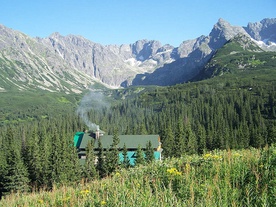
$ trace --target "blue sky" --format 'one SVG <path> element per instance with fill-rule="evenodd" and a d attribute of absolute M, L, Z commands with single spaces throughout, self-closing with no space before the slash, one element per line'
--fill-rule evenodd
<path fill-rule="evenodd" d="M 221 0 L 217 1 L 213 0 L 34 0 L 23 1 L 21 0 L 0 0 L 1 9 L 0 18 L 0 23 L 8 27 L 22 32 L 33 37 L 46 37 L 55 32 L 65 35 L 71 34 L 80 35 L 90 40 L 104 45 L 111 44 L 129 44 L 141 39 L 158 40 L 163 44 L 170 44 L 177 47 L 182 41 L 199 37 L 201 35 L 208 35 L 215 23 L 221 18 L 233 25 L 246 26 L 248 22 L 256 22 L 260 21 L 264 18 L 276 18 L 276 0 L 235 0 L 227 1 Z"/>

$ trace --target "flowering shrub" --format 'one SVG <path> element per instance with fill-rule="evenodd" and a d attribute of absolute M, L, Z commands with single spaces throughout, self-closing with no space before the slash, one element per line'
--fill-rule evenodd
<path fill-rule="evenodd" d="M 0 201 L 0 206 L 94 206 L 96 207 L 109 206 L 184 206 L 271 206 L 276 202 L 275 198 L 276 180 L 276 148 L 274 147 L 264 150 L 254 149 L 235 151 L 229 150 L 219 151 L 215 151 L 201 155 L 184 156 L 181 158 L 173 158 L 151 163 L 144 166 L 135 167 L 128 169 L 119 169 L 109 177 L 99 180 L 95 180 L 90 183 L 80 183 L 73 187 L 64 186 L 58 189 L 54 189 L 50 192 L 43 192 L 26 195 L 18 194 L 14 194 L 7 198 Z"/>
<path fill-rule="evenodd" d="M 183 174 L 177 170 L 177 169 L 173 167 L 174 168 L 167 169 L 168 174 L 174 176 L 179 176 Z"/>
<path fill-rule="evenodd" d="M 213 155 L 209 153 L 205 154 L 203 156 L 204 161 L 205 160 L 212 160 L 217 161 L 222 160 L 222 156 L 218 155 L 214 154 L 216 155 Z"/>

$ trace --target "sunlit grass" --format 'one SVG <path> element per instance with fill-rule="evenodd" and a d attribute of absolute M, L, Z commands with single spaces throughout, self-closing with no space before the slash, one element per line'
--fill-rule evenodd
<path fill-rule="evenodd" d="M 213 206 L 269 206 L 274 200 L 273 195 L 276 182 L 274 164 L 273 163 L 276 159 L 276 150 L 273 146 L 271 150 L 265 149 L 263 151 L 255 149 L 235 151 L 229 150 L 209 152 L 201 156 L 184 156 L 178 160 L 174 158 L 152 163 L 146 166 L 141 166 L 127 170 L 123 169 L 116 172 L 111 176 L 101 180 L 96 180 L 89 183 L 80 183 L 75 186 L 67 187 L 69 186 L 56 187 L 50 192 L 42 191 L 37 193 L 25 194 L 18 193 L 7 196 L 0 202 L 0 206 Z"/>

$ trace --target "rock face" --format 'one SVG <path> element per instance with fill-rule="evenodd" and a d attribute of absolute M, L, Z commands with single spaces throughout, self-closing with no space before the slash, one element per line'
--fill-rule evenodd
<path fill-rule="evenodd" d="M 244 28 L 247 32 L 254 40 L 258 41 L 260 47 L 261 47 L 266 50 L 272 51 L 276 51 L 276 18 L 272 19 L 265 18 L 267 19 L 264 19 L 260 22 L 253 23 L 249 23 L 246 28 L 245 26 Z"/>
<path fill-rule="evenodd" d="M 225 43 L 239 34 L 249 37 L 257 43 L 265 50 L 276 50 L 276 19 L 265 19 L 257 23 L 249 23 L 247 27 L 232 26 L 223 19 L 219 19 L 208 36 L 201 36 L 195 39 L 184 41 L 176 48 L 170 45 L 163 45 L 158 41 L 139 40 L 132 44 L 116 45 L 103 45 L 95 43 L 80 36 L 71 35 L 65 36 L 55 33 L 46 38 L 32 38 L 22 33 L 0 25 L 0 91 L 4 91 L 10 88 L 16 87 L 22 90 L 27 90 L 31 88 L 40 88 L 44 90 L 54 91 L 79 92 L 90 85 L 97 82 L 109 87 L 126 87 L 130 85 L 171 85 L 187 81 L 196 76 L 208 61 L 214 52 L 225 44 Z"/>
<path fill-rule="evenodd" d="M 253 30 L 250 26 L 246 27 L 234 26 L 222 19 L 218 19 L 220 20 L 216 23 L 208 36 L 202 36 L 193 40 L 184 41 L 176 50 L 179 58 L 170 64 L 156 69 L 153 73 L 147 74 L 138 74 L 133 81 L 133 85 L 149 85 L 153 84 L 158 85 L 169 85 L 186 82 L 190 80 L 197 75 L 217 49 L 221 48 L 226 42 L 238 35 L 243 35 L 250 38 L 260 46 L 264 50 L 276 51 L 275 37 L 276 33 L 276 19 L 265 19 L 258 23 L 249 23 L 249 25 L 256 25 L 257 29 Z"/>
<path fill-rule="evenodd" d="M 133 77 L 138 73 L 151 72 L 156 67 L 162 66 L 165 63 L 173 61 L 169 52 L 174 48 L 168 45 L 162 46 L 160 42 L 143 40 L 138 41 L 133 44 L 117 46 L 118 45 L 112 45 L 104 46 L 90 41 L 82 37 L 71 35 L 64 37 L 56 33 L 45 39 L 39 39 L 40 42 L 59 56 L 73 67 L 98 80 L 112 87 L 118 87 L 124 82 L 126 86 L 130 84 Z"/>

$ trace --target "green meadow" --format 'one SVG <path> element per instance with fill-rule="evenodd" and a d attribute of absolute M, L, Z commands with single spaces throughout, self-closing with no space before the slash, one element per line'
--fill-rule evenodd
<path fill-rule="evenodd" d="M 273 206 L 276 202 L 276 146 L 262 149 L 232 150 L 211 151 L 202 155 L 197 155 L 185 156 L 178 158 L 171 158 L 161 161 L 155 161 L 147 165 L 134 167 L 129 169 L 119 169 L 111 175 L 101 180 L 95 180 L 87 183 L 83 181 L 72 186 L 54 186 L 51 191 L 43 191 L 32 193 L 14 193 L 7 196 L 0 201 L 0 206 L 89 206 L 180 206 L 206 206 L 210 207 L 233 206 Z"/>

